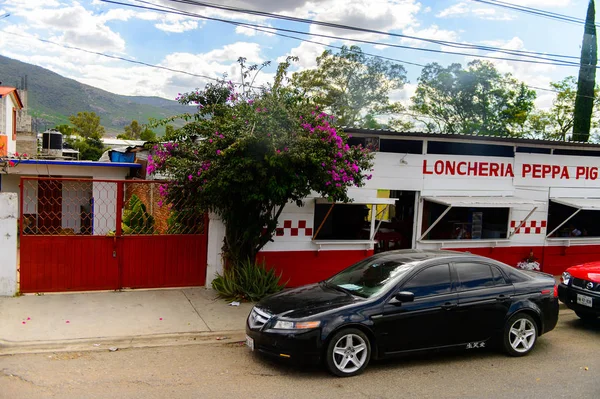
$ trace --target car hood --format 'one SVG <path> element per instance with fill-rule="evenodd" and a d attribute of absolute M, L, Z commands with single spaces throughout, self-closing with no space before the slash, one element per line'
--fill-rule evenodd
<path fill-rule="evenodd" d="M 593 262 L 571 267 L 567 269 L 567 272 L 571 274 L 573 277 L 586 280 L 595 282 L 600 284 L 600 262 Z"/>
<path fill-rule="evenodd" d="M 322 283 L 317 283 L 281 292 L 264 299 L 257 304 L 258 307 L 276 316 L 292 318 L 303 318 L 330 310 L 348 305 L 363 300 L 346 293 L 333 288 Z"/>

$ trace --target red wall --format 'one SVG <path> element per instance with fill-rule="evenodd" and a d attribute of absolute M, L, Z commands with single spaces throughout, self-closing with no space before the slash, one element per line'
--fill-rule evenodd
<path fill-rule="evenodd" d="M 276 272 L 282 274 L 282 282 L 288 281 L 287 286 L 294 287 L 317 282 L 330 277 L 349 266 L 369 256 L 373 255 L 373 250 L 334 250 L 330 251 L 296 251 L 274 252 L 261 252 L 257 257 L 258 263 L 264 260 L 267 267 L 275 268 Z"/>
<path fill-rule="evenodd" d="M 287 287 L 294 287 L 317 282 L 329 277 L 360 260 L 372 255 L 372 250 L 345 250 L 341 251 L 298 251 L 264 252 L 259 253 L 258 258 L 259 262 L 265 261 L 266 266 L 274 268 L 278 273 L 282 273 L 282 282 L 288 281 Z M 468 252 L 497 260 L 514 267 L 528 256 L 531 250 L 541 265 L 542 271 L 554 275 L 559 275 L 567 268 L 578 264 L 600 260 L 600 245 L 571 246 L 570 247 L 560 246 L 545 247 L 541 246 L 505 247 L 495 248 L 462 248 L 452 249 L 455 251 Z"/>

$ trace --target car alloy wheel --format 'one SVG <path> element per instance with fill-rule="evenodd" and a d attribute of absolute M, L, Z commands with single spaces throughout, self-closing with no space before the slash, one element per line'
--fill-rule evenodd
<path fill-rule="evenodd" d="M 338 376 L 345 377 L 356 375 L 362 372 L 369 362 L 371 354 L 371 347 L 368 337 L 361 331 L 357 329 L 346 329 L 335 334 L 328 345 L 327 354 L 327 364 L 329 371 Z"/>
<path fill-rule="evenodd" d="M 533 348 L 537 340 L 538 333 L 536 324 L 532 317 L 526 314 L 522 313 L 514 316 L 507 322 L 504 335 L 504 346 L 507 353 L 512 356 L 523 356 L 529 353 Z"/>

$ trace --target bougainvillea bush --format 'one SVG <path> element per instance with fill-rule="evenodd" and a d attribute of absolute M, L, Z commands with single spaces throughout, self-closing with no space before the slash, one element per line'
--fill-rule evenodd
<path fill-rule="evenodd" d="M 167 176 L 169 181 L 160 190 L 165 206 L 179 207 L 175 211 L 215 212 L 226 226 L 224 253 L 229 266 L 249 260 L 253 262 L 259 250 L 272 239 L 277 225 L 277 220 L 286 204 L 293 202 L 301 206 L 304 199 L 312 192 L 335 201 L 348 202 L 347 189 L 353 186 L 363 186 L 370 173 L 373 155 L 362 147 L 350 147 L 347 143 L 347 136 L 335 126 L 335 118 L 320 111 L 310 100 L 299 95 L 293 87 L 286 86 L 288 81 L 286 75 L 292 58 L 278 66 L 273 83 L 258 89 L 246 83 L 238 84 L 225 81 L 207 85 L 204 89 L 181 94 L 178 99 L 180 103 L 195 106 L 195 113 L 181 116 L 188 122 L 171 137 L 172 141 L 155 147 L 147 171 Z M 257 67 L 246 67 L 240 58 L 243 82 L 247 82 Z"/>

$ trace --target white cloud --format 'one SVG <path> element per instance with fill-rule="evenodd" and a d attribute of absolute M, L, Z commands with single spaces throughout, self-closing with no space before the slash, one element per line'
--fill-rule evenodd
<path fill-rule="evenodd" d="M 405 35 L 428 39 L 446 41 L 457 41 L 458 35 L 455 31 L 440 29 L 437 25 L 433 25 L 429 27 L 424 29 L 416 30 L 412 27 L 405 29 L 402 33 Z M 404 44 L 407 44 L 413 46 L 424 46 L 428 43 L 421 40 L 408 38 L 404 38 L 400 41 Z"/>
<path fill-rule="evenodd" d="M 248 62 L 252 63 L 254 62 L 259 63 L 265 61 L 260 54 L 261 50 L 259 44 L 247 42 L 238 42 L 226 45 L 223 48 L 210 51 L 202 55 L 205 60 L 210 61 L 224 62 L 225 61 L 236 61 L 240 57 L 246 58 Z"/>
<path fill-rule="evenodd" d="M 194 19 L 194 20 L 178 15 L 168 15 L 163 18 L 161 22 L 156 24 L 155 27 L 160 30 L 168 32 L 177 33 L 181 33 L 187 31 L 196 29 L 198 26 L 198 21 Z"/>
<path fill-rule="evenodd" d="M 474 17 L 487 20 L 511 20 L 515 18 L 514 15 L 501 11 L 497 8 L 489 7 L 483 7 L 475 6 L 466 2 L 460 2 L 449 7 L 443 10 L 435 16 L 439 18 L 460 17 Z"/>
<path fill-rule="evenodd" d="M 64 6 L 60 8 L 49 8 L 41 4 L 37 7 L 31 7 L 32 3 L 26 2 L 23 6 L 16 6 L 12 9 L 8 8 L 11 13 L 25 20 L 28 26 L 35 29 L 46 30 L 56 35 L 55 40 L 71 45 L 79 46 L 98 51 L 107 51 L 122 52 L 125 48 L 125 42 L 120 35 L 112 30 L 97 16 L 77 2 L 73 2 L 71 6 Z M 51 5 L 56 4 L 50 1 Z M 32 4 L 37 4 L 36 0 Z"/>
<path fill-rule="evenodd" d="M 299 59 L 299 61 L 293 65 L 297 66 L 299 70 L 315 68 L 317 66 L 316 62 L 316 58 L 322 54 L 327 48 L 323 46 L 317 44 L 306 42 L 302 42 L 299 46 L 294 48 L 284 56 L 278 58 L 276 62 L 283 62 L 287 56 L 297 56 Z"/>
<path fill-rule="evenodd" d="M 304 15 L 316 20 L 326 21 L 334 23 L 387 32 L 388 31 L 405 29 L 410 26 L 417 25 L 416 15 L 420 8 L 420 4 L 414 0 L 355 0 L 351 2 L 344 0 L 327 0 L 320 2 L 308 2 L 305 7 L 295 10 L 294 14 L 300 16 Z M 386 35 L 374 34 L 326 27 L 313 24 L 310 28 L 310 33 L 332 35 L 347 38 L 356 38 L 382 40 Z"/>

